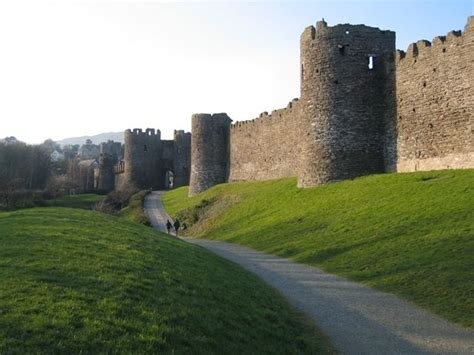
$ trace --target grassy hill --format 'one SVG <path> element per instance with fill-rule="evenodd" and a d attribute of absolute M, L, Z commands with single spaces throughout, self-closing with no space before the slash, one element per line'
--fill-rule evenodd
<path fill-rule="evenodd" d="M 166 236 L 146 227 L 115 217 L 92 211 L 68 208 L 48 207 L 0 213 L 0 353 L 213 353 L 263 353 L 267 352 L 298 353 L 324 352 L 329 350 L 326 340 L 299 314 L 294 312 L 279 295 L 256 278 L 242 269 L 200 248 Z"/>
<path fill-rule="evenodd" d="M 96 204 L 104 199 L 106 197 L 103 195 L 93 194 L 85 194 L 67 195 L 46 201 L 46 206 L 57 207 L 65 207 L 87 209 L 93 209 Z"/>
<path fill-rule="evenodd" d="M 183 188 L 169 192 L 164 197 L 164 204 L 170 214 L 177 215 L 191 226 L 187 233 L 197 237 L 230 241 L 313 265 L 382 290 L 397 294 L 456 322 L 470 327 L 474 326 L 474 170 L 450 171 L 376 175 L 308 189 L 298 189 L 294 179 L 259 182 L 222 184 L 192 198 L 187 198 L 187 189 Z"/>

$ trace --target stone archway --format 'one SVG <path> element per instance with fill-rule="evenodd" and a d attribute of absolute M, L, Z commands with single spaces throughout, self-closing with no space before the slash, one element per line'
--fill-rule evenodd
<path fill-rule="evenodd" d="M 166 170 L 164 177 L 165 178 L 164 185 L 165 189 L 172 189 L 174 186 L 174 174 L 172 170 Z"/>

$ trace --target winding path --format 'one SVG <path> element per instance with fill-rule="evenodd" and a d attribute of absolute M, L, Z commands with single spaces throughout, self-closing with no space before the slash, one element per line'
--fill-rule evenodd
<path fill-rule="evenodd" d="M 289 302 L 307 314 L 330 339 L 334 347 L 343 353 L 352 354 L 474 354 L 474 331 L 462 328 L 389 294 L 381 292 L 324 272 L 317 268 L 293 262 L 287 259 L 255 251 L 239 245 L 217 241 L 185 238 L 187 242 L 201 246 L 240 265 L 258 276 L 285 296 Z M 160 198 L 161 192 L 154 192 L 147 197 L 145 208 L 155 228 L 163 231 L 165 222 L 169 217 L 164 210 Z"/>

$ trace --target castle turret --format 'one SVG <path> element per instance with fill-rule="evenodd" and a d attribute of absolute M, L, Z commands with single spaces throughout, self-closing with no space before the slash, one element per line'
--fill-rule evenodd
<path fill-rule="evenodd" d="M 316 25 L 306 28 L 301 37 L 301 100 L 304 104 L 304 123 L 305 131 L 302 135 L 301 163 L 299 169 L 298 185 L 304 187 L 345 179 L 372 173 L 383 172 L 385 167 L 384 140 L 384 135 L 395 113 L 393 52 L 395 51 L 395 33 L 361 25 L 338 25 L 330 28 L 323 20 Z"/>
<path fill-rule="evenodd" d="M 229 152 L 230 128 L 231 120 L 227 114 L 223 113 L 217 114 L 194 114 L 192 117 L 191 159 L 191 171 L 189 195 L 191 196 L 199 193 L 217 184 L 227 182 L 229 173 Z"/>
<path fill-rule="evenodd" d="M 161 165 L 159 164 L 162 153 L 161 135 L 160 131 L 148 128 L 144 133 L 141 129 L 126 130 L 124 136 L 124 155 L 125 179 L 127 183 L 132 184 L 138 188 L 142 189 L 155 188 L 161 188 L 161 182 L 158 177 L 162 176 Z"/>
<path fill-rule="evenodd" d="M 174 133 L 174 169 L 173 171 L 174 175 L 173 186 L 176 187 L 185 186 L 189 185 L 190 178 L 191 164 L 191 133 L 180 130 L 175 130 Z"/>
<path fill-rule="evenodd" d="M 99 172 L 98 181 L 98 190 L 105 192 L 109 192 L 114 190 L 115 184 L 115 179 L 114 168 L 115 162 L 114 158 L 111 154 L 105 153 L 100 153 L 99 161 L 98 174 Z"/>

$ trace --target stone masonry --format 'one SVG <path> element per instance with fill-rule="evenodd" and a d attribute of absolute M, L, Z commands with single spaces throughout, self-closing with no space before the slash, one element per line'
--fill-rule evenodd
<path fill-rule="evenodd" d="M 192 163 L 190 196 L 217 184 L 228 181 L 273 179 L 288 176 L 298 176 L 298 186 L 305 187 L 380 172 L 428 170 L 455 168 L 474 168 L 473 130 L 472 125 L 474 110 L 474 17 L 470 16 L 463 32 L 454 30 L 446 36 L 436 37 L 433 42 L 421 41 L 410 45 L 406 53 L 395 50 L 395 32 L 365 26 L 344 24 L 330 27 L 323 20 L 305 29 L 301 37 L 301 98 L 293 100 L 286 109 L 276 110 L 270 115 L 264 111 L 256 120 L 233 123 L 224 113 L 216 116 L 226 118 L 213 120 L 214 116 L 202 114 L 193 116 Z"/>
<path fill-rule="evenodd" d="M 231 119 L 224 113 L 211 115 L 207 114 L 194 114 L 192 118 L 191 163 L 191 170 L 190 193 L 193 195 L 205 190 L 214 185 L 228 181 L 229 163 L 229 140 Z"/>
<path fill-rule="evenodd" d="M 444 36 L 435 37 L 431 43 L 423 40 L 410 45 L 406 53 L 398 50 L 396 57 L 397 116 L 396 117 L 397 171 L 410 171 L 457 168 L 474 168 L 473 134 L 474 100 L 473 90 L 474 80 L 474 17 L 470 17 L 464 31 L 453 31 Z"/>
<path fill-rule="evenodd" d="M 144 131 L 140 129 L 126 130 L 124 134 L 124 158 L 116 164 L 114 169 L 115 177 L 115 188 L 120 189 L 128 185 L 132 185 L 140 189 L 166 189 L 172 187 L 184 186 L 189 184 L 190 170 L 191 146 L 191 134 L 183 131 L 174 131 L 174 140 L 161 140 L 161 131 L 149 128 Z"/>

